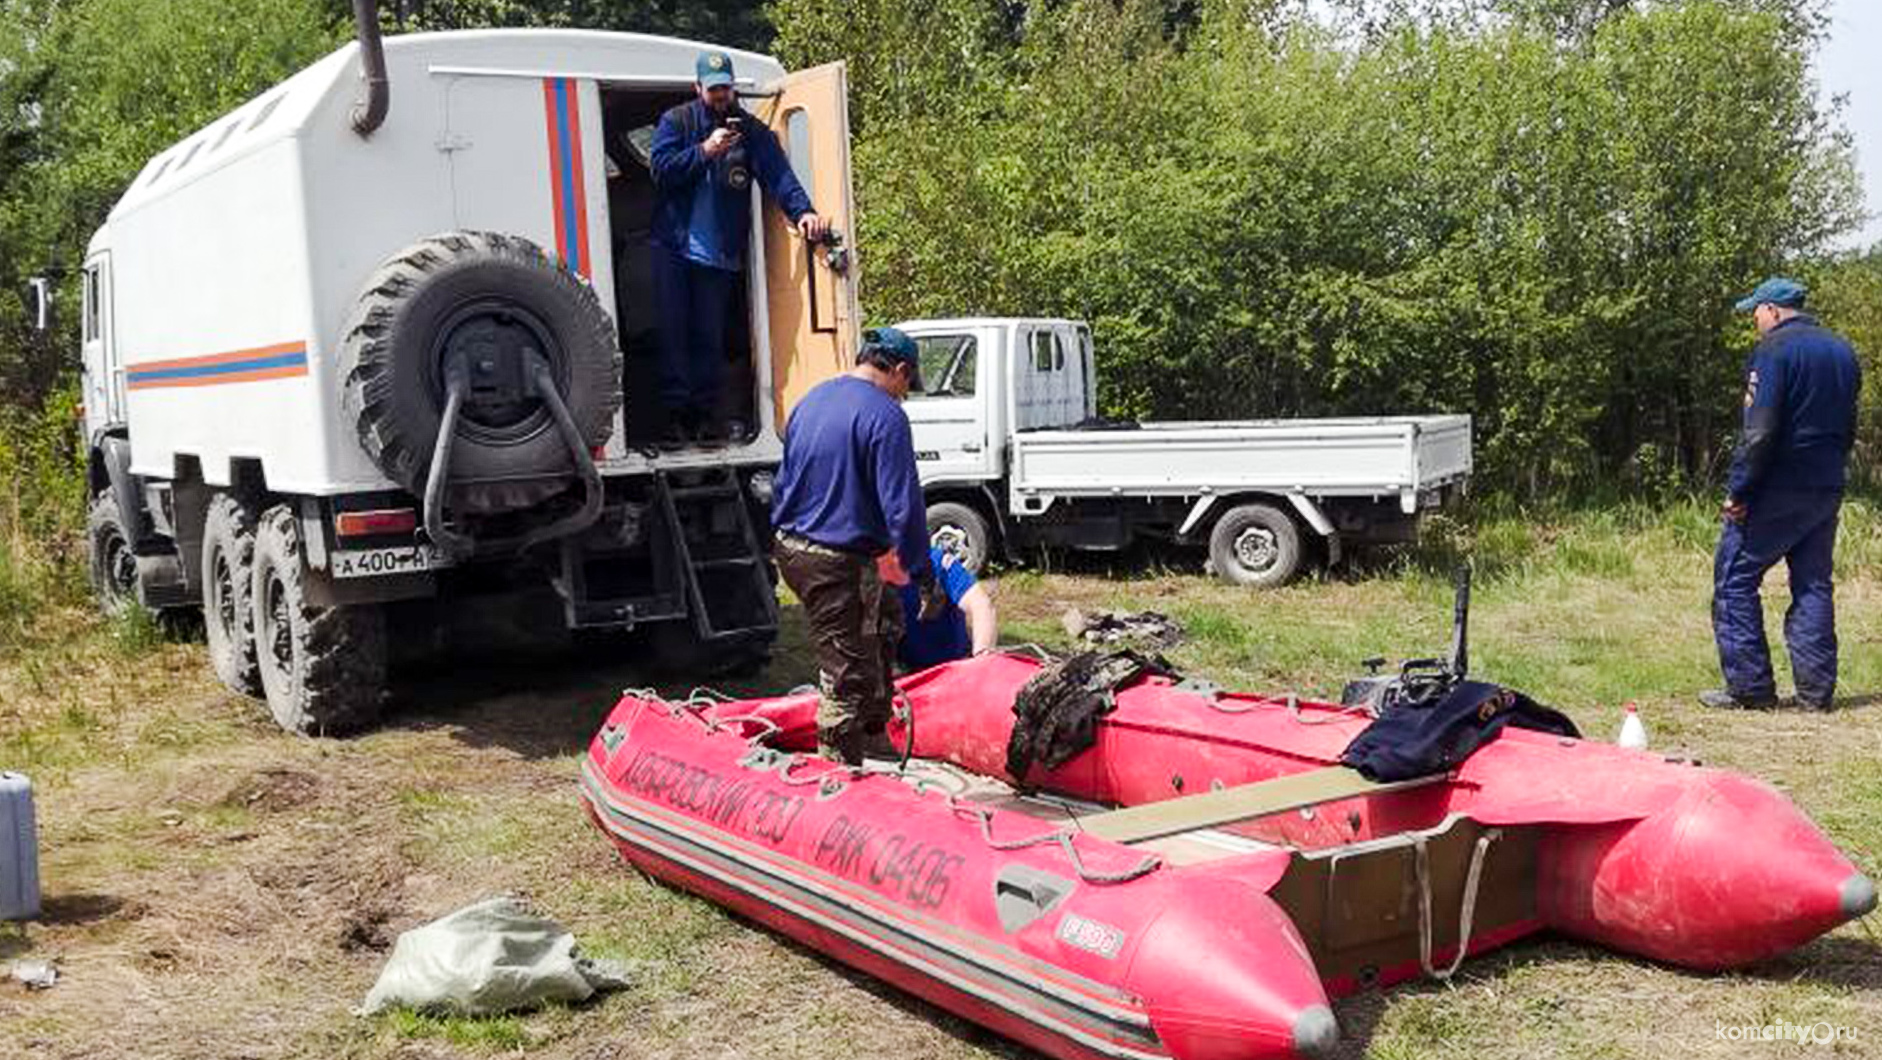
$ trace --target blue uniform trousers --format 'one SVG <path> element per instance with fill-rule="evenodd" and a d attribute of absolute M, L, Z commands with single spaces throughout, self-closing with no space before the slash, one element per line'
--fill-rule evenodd
<path fill-rule="evenodd" d="M 735 272 L 694 264 L 668 248 L 657 246 L 653 250 L 662 400 L 668 416 L 696 422 L 710 418 L 718 407 L 726 354 L 725 343 L 727 318 L 737 280 Z"/>
<path fill-rule="evenodd" d="M 1775 684 L 1764 628 L 1760 586 L 1766 572 L 1781 559 L 1787 564 L 1792 600 L 1785 617 L 1784 636 L 1790 655 L 1798 700 L 1810 706 L 1828 706 L 1834 694 L 1837 668 L 1837 642 L 1834 625 L 1832 561 L 1841 490 L 1783 490 L 1766 488 L 1747 504 L 1748 515 L 1742 523 L 1726 522 L 1716 551 L 1713 625 L 1727 691 L 1742 700 L 1774 697 Z"/>

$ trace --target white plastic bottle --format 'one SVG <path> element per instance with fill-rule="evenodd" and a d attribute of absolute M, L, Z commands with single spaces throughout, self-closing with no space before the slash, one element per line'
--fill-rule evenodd
<path fill-rule="evenodd" d="M 1648 732 L 1639 717 L 1636 704 L 1630 701 L 1625 708 L 1625 712 L 1617 740 L 1618 746 L 1629 749 L 1640 750 L 1646 748 L 1648 743 Z"/>

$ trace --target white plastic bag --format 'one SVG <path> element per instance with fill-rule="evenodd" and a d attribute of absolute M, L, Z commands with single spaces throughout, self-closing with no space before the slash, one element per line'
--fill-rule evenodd
<path fill-rule="evenodd" d="M 537 1007 L 548 1002 L 582 1002 L 601 991 L 627 986 L 624 971 L 613 963 L 577 957 L 574 937 L 555 921 L 534 915 L 511 897 L 499 897 L 480 902 L 400 935 L 388 961 L 359 1012 L 370 1015 L 395 1007 L 450 1014 L 487 1015 Z"/>

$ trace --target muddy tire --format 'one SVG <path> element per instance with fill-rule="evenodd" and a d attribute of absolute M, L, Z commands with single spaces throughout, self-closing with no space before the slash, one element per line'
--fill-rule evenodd
<path fill-rule="evenodd" d="M 1209 569 L 1219 577 L 1234 584 L 1262 588 L 1278 587 L 1294 579 L 1303 567 L 1304 552 L 1298 526 L 1286 512 L 1270 504 L 1250 503 L 1231 509 L 1217 521 L 1211 533 L 1209 547 Z"/>
<path fill-rule="evenodd" d="M 202 544 L 202 593 L 205 634 L 210 662 L 218 678 L 232 691 L 251 696 L 262 694 L 254 637 L 252 598 L 255 525 L 254 514 L 236 498 L 226 494 L 216 494 L 206 513 Z"/>
<path fill-rule="evenodd" d="M 605 444 L 622 401 L 622 359 L 613 324 L 591 285 L 556 263 L 529 240 L 492 233 L 459 231 L 422 240 L 385 263 L 369 280 L 344 333 L 341 353 L 342 405 L 366 451 L 385 474 L 414 495 L 422 496 L 446 400 L 447 367 L 455 363 L 469 371 L 473 386 L 456 427 L 451 458 L 451 507 L 470 512 L 505 512 L 531 506 L 570 487 L 577 473 L 549 409 L 528 391 L 522 350 L 541 353 L 589 449 Z"/>
<path fill-rule="evenodd" d="M 979 576 L 988 562 L 993 545 L 991 531 L 985 518 L 974 507 L 956 502 L 939 502 L 927 507 L 926 521 L 931 545 L 955 556 L 970 573 Z"/>
<path fill-rule="evenodd" d="M 387 674 L 387 633 L 383 609 L 377 605 L 325 607 L 309 603 L 305 591 L 305 572 L 299 525 L 291 506 L 269 508 L 259 519 L 255 533 L 251 603 L 258 670 L 271 714 L 284 730 L 310 735 L 343 735 L 364 729 L 377 718 L 383 701 Z"/>
<path fill-rule="evenodd" d="M 132 544 L 114 494 L 107 490 L 94 497 L 88 513 L 87 541 L 89 576 L 95 599 L 101 611 L 107 615 L 115 615 L 138 603 L 138 574 Z"/>

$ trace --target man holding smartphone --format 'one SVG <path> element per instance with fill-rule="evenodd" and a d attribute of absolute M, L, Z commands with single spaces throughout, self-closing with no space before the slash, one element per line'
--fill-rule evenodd
<path fill-rule="evenodd" d="M 805 239 L 822 240 L 827 230 L 772 131 L 738 105 L 731 56 L 710 50 L 696 59 L 696 99 L 668 110 L 660 119 L 649 152 L 656 197 L 652 231 L 662 396 L 667 422 L 662 439 L 666 444 L 724 440 L 726 426 L 716 420 L 725 353 L 726 324 L 749 236 L 753 179 L 774 200 Z"/>

